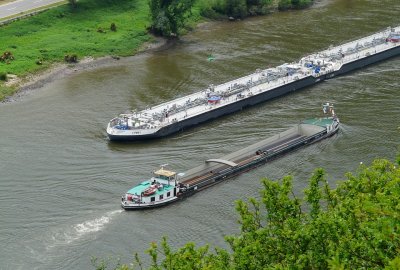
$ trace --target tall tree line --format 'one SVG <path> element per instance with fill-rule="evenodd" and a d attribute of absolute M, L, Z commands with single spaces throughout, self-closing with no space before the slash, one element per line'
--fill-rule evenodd
<path fill-rule="evenodd" d="M 152 24 L 151 29 L 154 33 L 163 35 L 164 36 L 175 36 L 179 34 L 179 30 L 183 27 L 185 22 L 187 18 L 191 13 L 191 9 L 195 1 L 196 0 L 149 0 L 150 12 Z"/>

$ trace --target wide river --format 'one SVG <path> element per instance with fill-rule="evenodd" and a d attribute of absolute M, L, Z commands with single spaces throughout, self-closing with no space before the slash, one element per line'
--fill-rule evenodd
<path fill-rule="evenodd" d="M 259 196 L 261 177 L 277 180 L 288 174 L 293 175 L 296 192 L 300 195 L 314 169 L 323 166 L 333 187 L 349 171 L 356 171 L 360 163 L 368 164 L 376 157 L 394 159 L 399 143 L 400 109 L 399 92 L 400 57 L 395 58 L 216 120 L 164 139 L 148 142 L 124 144 L 112 143 L 107 139 L 105 130 L 108 120 L 126 110 L 154 105 L 203 89 L 212 83 L 217 84 L 251 73 L 257 69 L 299 60 L 302 56 L 399 24 L 400 0 L 326 0 L 305 11 L 278 13 L 237 22 L 223 22 L 204 24 L 168 50 L 142 54 L 120 60 L 109 66 L 76 73 L 50 83 L 15 102 L 0 105 L 0 269 L 91 269 L 91 256 L 121 258 L 122 262 L 129 262 L 134 252 L 144 255 L 151 242 L 159 241 L 165 234 L 173 247 L 178 248 L 188 241 L 225 247 L 224 235 L 238 233 L 239 227 L 234 207 L 235 200 Z M 149 176 L 160 164 L 169 163 L 170 168 L 180 172 L 198 165 L 208 158 L 216 158 L 287 129 L 303 119 L 320 115 L 321 103 L 332 101 L 343 124 L 338 134 L 326 140 L 286 155 L 252 171 L 208 189 L 186 200 L 160 209 L 138 212 L 125 212 L 120 209 L 120 197 L 130 187 Z M 210 52 L 216 57 L 215 61 L 206 61 Z"/>

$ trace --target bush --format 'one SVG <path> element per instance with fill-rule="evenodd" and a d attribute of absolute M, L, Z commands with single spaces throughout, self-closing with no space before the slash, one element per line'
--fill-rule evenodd
<path fill-rule="evenodd" d="M 65 55 L 64 58 L 65 62 L 70 63 L 76 63 L 78 62 L 78 58 L 76 54 L 71 54 L 73 55 Z"/>
<path fill-rule="evenodd" d="M 279 0 L 278 7 L 278 9 L 282 11 L 283 10 L 287 10 L 291 8 L 291 0 Z"/>
<path fill-rule="evenodd" d="M 3 62 L 9 62 L 10 60 L 14 60 L 14 56 L 13 55 L 10 51 L 6 51 L 6 53 L 5 51 L 1 57 L 0 55 L 0 61 Z"/>
<path fill-rule="evenodd" d="M 117 30 L 116 24 L 115 23 L 111 23 L 110 30 L 114 32 L 118 31 Z"/>
<path fill-rule="evenodd" d="M 226 3 L 226 11 L 228 16 L 231 16 L 237 18 L 243 18 L 247 16 L 247 7 L 246 0 L 227 0 Z"/>
<path fill-rule="evenodd" d="M 230 17 L 238 18 L 242 18 L 248 16 L 263 14 L 267 14 L 273 6 L 274 0 L 201 0 L 199 3 L 200 14 L 205 17 L 215 19 L 221 18 L 224 14 Z"/>
<path fill-rule="evenodd" d="M 298 9 L 306 8 L 306 7 L 310 6 L 313 2 L 313 0 L 291 0 L 292 7 Z"/>
<path fill-rule="evenodd" d="M 7 81 L 7 73 L 3 72 L 0 72 L 0 80 L 3 81 Z"/>
<path fill-rule="evenodd" d="M 106 32 L 102 27 L 98 27 L 97 32 L 100 33 L 106 33 Z"/>
<path fill-rule="evenodd" d="M 213 19 L 217 17 L 218 17 L 218 13 L 213 9 L 210 7 L 202 7 L 200 10 L 200 15 L 203 17 Z"/>
<path fill-rule="evenodd" d="M 199 2 L 200 15 L 204 17 L 214 19 L 218 19 L 227 14 L 226 9 L 226 1 L 224 0 L 203 0 Z"/>

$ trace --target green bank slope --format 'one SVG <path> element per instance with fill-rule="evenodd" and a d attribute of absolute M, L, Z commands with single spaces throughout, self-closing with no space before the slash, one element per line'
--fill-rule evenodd
<path fill-rule="evenodd" d="M 125 56 L 134 54 L 142 43 L 151 39 L 145 28 L 149 25 L 149 14 L 147 1 L 133 0 L 80 0 L 76 9 L 72 9 L 68 4 L 54 8 L 29 18 L 19 20 L 7 25 L 0 27 L 0 57 L 9 51 L 13 57 L 0 61 L 0 100 L 13 93 L 17 87 L 6 87 L 1 75 L 12 74 L 22 77 L 49 68 L 54 62 L 63 62 L 66 55 L 75 55 L 80 59 L 87 56 L 96 57 L 111 55 Z M 110 29 L 113 22 L 116 27 L 116 32 Z"/>

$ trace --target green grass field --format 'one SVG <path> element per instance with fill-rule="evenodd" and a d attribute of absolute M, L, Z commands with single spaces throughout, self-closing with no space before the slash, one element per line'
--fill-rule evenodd
<path fill-rule="evenodd" d="M 98 57 L 108 55 L 116 55 L 121 56 L 132 55 L 143 43 L 151 38 L 145 29 L 149 24 L 147 1 L 139 0 L 81 0 L 74 11 L 69 5 L 60 6 L 31 17 L 0 27 L 0 55 L 9 50 L 15 58 L 7 62 L 0 62 L 0 73 L 16 74 L 21 77 L 48 68 L 52 63 L 64 61 L 64 56 L 76 54 L 80 60 L 84 56 Z M 0 82 L 0 101 L 15 90 L 9 89 Z M 117 29 L 116 33 L 110 30 L 111 23 L 115 23 Z M 102 28 L 102 32 L 97 31 Z"/>
<path fill-rule="evenodd" d="M 7 74 L 14 74 L 23 79 L 28 75 L 49 68 L 52 64 L 63 62 L 66 55 L 75 55 L 80 59 L 85 57 L 118 56 L 134 55 L 144 42 L 152 40 L 146 29 L 150 24 L 148 0 L 79 0 L 77 8 L 73 9 L 67 4 L 55 7 L 31 17 L 25 18 L 0 27 L 0 57 L 9 52 L 13 55 L 13 60 L 0 61 L 0 101 L 18 91 L 18 85 L 7 87 L 2 79 Z M 210 9 L 216 2 L 212 0 L 197 0 L 194 6 L 186 28 L 182 30 L 181 34 L 193 27 L 201 20 L 202 11 Z M 116 26 L 117 31 L 111 31 L 110 27 L 113 22 Z M 278 0 L 274 0 L 272 5 L 275 9 Z M 222 17 L 218 14 L 217 18 Z"/>

